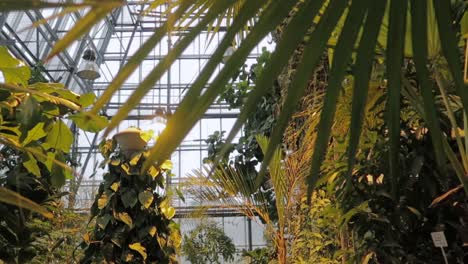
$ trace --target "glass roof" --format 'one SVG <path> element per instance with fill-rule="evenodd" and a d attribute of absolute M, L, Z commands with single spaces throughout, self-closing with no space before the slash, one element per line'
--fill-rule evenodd
<path fill-rule="evenodd" d="M 79 93 L 94 92 L 98 96 L 103 92 L 120 68 L 134 53 L 158 28 L 166 19 L 165 5 L 143 15 L 141 11 L 147 7 L 136 1 L 128 1 L 127 5 L 117 9 L 95 26 L 77 42 L 70 46 L 67 50 L 43 64 L 46 71 L 46 78 L 52 81 L 64 83 L 68 88 Z M 155 128 L 151 120 L 157 108 L 165 108 L 174 111 L 193 81 L 211 56 L 224 34 L 222 27 L 218 33 L 204 32 L 197 37 L 174 63 L 169 71 L 153 87 L 141 102 L 115 132 L 130 126 L 135 126 L 145 129 Z M 9 46 L 12 53 L 30 65 L 36 65 L 45 59 L 56 41 L 62 37 L 89 10 L 85 9 L 60 16 L 61 9 L 44 9 L 46 10 L 14 12 L 0 15 L 0 41 Z M 238 109 L 229 110 L 225 103 L 221 102 L 212 105 L 203 119 L 198 122 L 187 136 L 182 144 L 173 155 L 175 181 L 180 180 L 193 170 L 201 167 L 203 158 L 207 155 L 207 147 L 204 140 L 215 131 L 230 130 L 239 111 Z M 164 38 L 160 45 L 153 49 L 143 62 L 113 97 L 106 108 L 105 114 L 113 116 L 137 86 L 167 53 L 179 39 L 180 34 L 174 34 Z M 96 147 L 101 139 L 99 135 L 78 130 L 78 143 L 75 148 L 81 166 L 77 171 L 84 173 L 84 180 L 99 181 L 102 177 L 102 171 L 95 169 L 101 158 Z M 81 56 L 86 48 L 96 51 L 101 77 L 93 82 L 85 82 L 75 74 L 82 60 Z M 262 47 L 273 48 L 268 40 L 264 40 L 250 55 L 247 64 L 252 64 L 260 53 Z M 32 23 L 48 17 L 47 22 L 37 27 L 31 27 Z M 210 43 L 210 34 L 215 34 Z"/>

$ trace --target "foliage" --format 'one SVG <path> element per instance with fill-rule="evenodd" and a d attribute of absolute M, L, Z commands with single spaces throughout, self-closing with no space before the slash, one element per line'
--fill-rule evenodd
<path fill-rule="evenodd" d="M 274 252 L 270 251 L 272 250 L 267 247 L 263 247 L 265 248 L 257 248 L 253 250 L 249 251 L 244 250 L 242 253 L 242 256 L 245 257 L 250 264 L 268 264 L 272 258 L 273 260 L 274 258 Z"/>
<path fill-rule="evenodd" d="M 106 135 L 119 124 L 163 75 L 188 46 L 203 30 L 226 14 L 236 14 L 229 20 L 230 26 L 216 50 L 168 123 L 167 128 L 161 133 L 161 138 L 152 149 L 145 168 L 155 161 L 162 162 L 171 154 L 220 93 L 232 74 L 243 64 L 251 50 L 268 34 L 289 17 L 291 22 L 285 27 L 274 52 L 266 65 L 265 73 L 258 79 L 255 92 L 250 95 L 245 103 L 240 116 L 227 140 L 232 140 L 250 114 L 255 111 L 258 100 L 285 66 L 297 46 L 303 43 L 305 32 L 311 31 L 304 46 L 304 55 L 299 63 L 280 117 L 281 123 L 273 134 L 267 158 L 281 142 L 281 136 L 291 115 L 305 88 L 310 75 L 330 41 L 334 49 L 330 82 L 325 96 L 315 153 L 312 163 L 309 185 L 314 188 L 330 135 L 331 123 L 335 114 L 340 85 L 345 75 L 349 60 L 354 57 L 357 71 L 353 72 L 355 87 L 365 87 L 353 93 L 353 105 L 351 160 L 360 135 L 362 103 L 367 97 L 366 87 L 369 82 L 375 50 L 382 51 L 386 55 L 389 101 L 387 111 L 392 159 L 390 163 L 393 177 L 398 170 L 398 117 L 401 107 L 399 100 L 402 81 L 400 72 L 404 56 L 416 57 L 418 78 L 421 82 L 430 77 L 426 67 L 428 58 L 440 51 L 447 60 L 451 74 L 456 84 L 456 92 L 460 97 L 463 105 L 468 104 L 468 95 L 463 79 L 458 50 L 457 28 L 453 26 L 451 1 L 403 1 L 399 0 L 377 1 L 324 1 L 313 1 L 293 0 L 272 2 L 264 0 L 260 1 L 233 0 L 229 1 L 178 1 L 172 6 L 171 18 L 140 47 L 116 76 L 111 84 L 94 106 L 88 116 L 96 115 L 107 103 L 115 92 L 168 32 L 178 28 L 184 29 L 186 24 L 193 24 L 192 28 L 154 68 L 113 118 L 107 130 Z M 58 54 L 123 2 L 110 0 L 96 5 L 95 1 L 84 2 L 92 8 L 84 16 L 53 48 L 51 56 Z M 229 48 L 239 32 L 246 32 L 246 36 L 222 69 L 214 77 L 210 77 L 222 61 L 225 50 Z M 434 134 L 438 133 L 438 123 L 431 104 L 425 103 L 422 108 Z M 3 4 L 0 8 L 6 10 L 42 7 L 47 5 L 32 6 L 31 1 L 20 7 L 10 3 Z M 431 101 L 431 87 L 424 85 L 425 101 Z M 163 2 L 155 1 L 149 8 L 158 7 Z M 247 30 L 249 23 L 257 16 L 256 22 Z M 428 31 L 432 45 L 428 51 Z M 461 180 L 468 187 L 468 180 L 464 176 Z M 191 14 L 202 19 L 191 19 Z M 203 89 L 211 79 L 208 88 Z M 437 135 L 434 141 L 440 141 Z"/>
<path fill-rule="evenodd" d="M 255 136 L 260 135 L 269 136 L 275 123 L 275 115 L 279 102 L 279 94 L 278 87 L 273 85 L 269 92 L 263 96 L 260 100 L 257 111 L 249 116 L 243 128 L 243 135 L 239 138 L 238 142 L 229 146 L 229 150 L 225 152 L 222 161 L 229 164 L 242 171 L 244 175 L 252 179 L 256 178 L 257 172 L 255 168 L 263 159 L 263 153 L 258 144 Z M 240 108 L 255 86 L 257 77 L 263 72 L 264 66 L 270 56 L 270 52 L 263 48 L 262 53 L 250 67 L 244 65 L 232 78 L 230 82 L 220 96 L 219 101 L 224 101 L 228 104 L 230 109 Z M 205 140 L 208 145 L 208 155 L 204 160 L 205 163 L 210 162 L 214 162 L 225 146 L 224 135 L 226 131 L 216 131 Z"/>
<path fill-rule="evenodd" d="M 223 261 L 230 261 L 234 260 L 235 250 L 235 246 L 230 238 L 225 234 L 223 230 L 214 223 L 208 222 L 200 224 L 194 229 L 190 231 L 188 235 L 184 235 L 184 242 L 182 247 L 185 257 L 193 264 L 203 264 L 207 263 L 220 264 L 225 262 Z"/>
<path fill-rule="evenodd" d="M 135 153 L 128 157 L 121 152 L 114 139 L 101 142 L 100 148 L 109 170 L 104 176 L 104 180 L 101 184 L 91 209 L 91 219 L 97 218 L 93 232 L 85 234 L 82 246 L 86 251 L 81 263 L 86 263 L 106 261 L 112 263 L 177 263 L 176 254 L 181 243 L 179 227 L 172 219 L 175 214 L 174 208 L 170 206 L 170 198 L 163 193 L 165 178 L 171 176 L 172 163 L 168 160 L 159 166 L 154 165 L 141 174 L 141 168 L 148 155 L 147 151 Z"/>
<path fill-rule="evenodd" d="M 60 214 L 61 198 L 66 193 L 59 193 L 59 189 L 72 176 L 71 171 L 67 164 L 71 146 L 73 141 L 73 135 L 64 120 L 80 110 L 82 106 L 90 105 L 85 96 L 80 96 L 66 89 L 60 84 L 37 82 L 37 76 L 32 76 L 29 68 L 10 54 L 6 48 L 0 46 L 0 71 L 3 75 L 5 82 L 0 84 L 0 141 L 2 145 L 0 152 L 0 181 L 2 201 L 10 204 L 0 204 L 0 249 L 1 258 L 9 262 L 26 262 L 41 254 L 41 246 L 39 242 L 47 236 L 49 230 L 42 228 L 35 223 L 49 224 L 44 218 L 32 212 L 40 212 L 44 216 L 50 218 L 55 217 Z"/>
<path fill-rule="evenodd" d="M 295 235 L 291 245 L 290 255 L 292 263 L 310 263 L 313 259 L 314 263 L 327 264 L 336 264 L 340 263 L 340 252 L 341 246 L 337 238 L 340 234 L 340 228 L 338 220 L 342 217 L 341 211 L 336 200 L 333 202 L 333 194 L 329 194 L 323 187 L 312 194 L 310 205 L 304 196 L 298 205 L 298 209 L 291 221 L 291 233 Z"/>
<path fill-rule="evenodd" d="M 39 219 L 35 219 L 30 223 L 35 229 L 40 230 L 45 235 L 36 239 L 34 243 L 38 251 L 38 255 L 29 263 L 37 264 L 48 263 L 74 263 L 74 258 L 81 256 L 81 251 L 76 251 L 76 245 L 82 240 L 82 235 L 86 233 L 86 226 L 82 224 L 87 220 L 88 216 L 71 212 L 61 208 L 61 210 L 52 221 L 43 221 Z"/>

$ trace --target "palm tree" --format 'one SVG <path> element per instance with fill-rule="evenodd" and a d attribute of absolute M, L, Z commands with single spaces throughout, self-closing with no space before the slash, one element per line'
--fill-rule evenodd
<path fill-rule="evenodd" d="M 162 162 L 167 159 L 216 98 L 235 71 L 242 66 L 251 50 L 268 34 L 287 20 L 287 25 L 282 28 L 282 35 L 254 90 L 242 108 L 240 115 L 227 139 L 228 143 L 234 138 L 249 114 L 256 106 L 256 99 L 264 94 L 273 81 L 287 64 L 294 51 L 299 45 L 303 45 L 303 53 L 289 87 L 277 125 L 273 132 L 260 175 L 264 174 L 267 165 L 281 141 L 283 133 L 299 99 L 303 94 L 311 74 L 327 47 L 333 49 L 329 82 L 324 99 L 308 178 L 309 194 L 320 177 L 320 166 L 327 148 L 342 82 L 351 64 L 354 85 L 349 150 L 349 171 L 353 167 L 362 126 L 364 106 L 368 96 L 368 86 L 375 57 L 382 57 L 385 61 L 387 81 L 386 121 L 390 138 L 389 177 L 396 178 L 399 170 L 398 153 L 400 129 L 400 99 L 405 83 L 401 70 L 406 56 L 414 60 L 421 93 L 421 110 L 430 131 L 434 145 L 448 146 L 441 130 L 433 92 L 432 69 L 427 67 L 434 57 L 433 42 L 440 46 L 436 53 L 445 61 L 463 110 L 466 115 L 464 106 L 468 104 L 468 90 L 464 82 L 459 50 L 460 41 L 458 33 L 459 17 L 453 17 L 451 1 L 435 0 L 383 0 L 379 1 L 365 0 L 258 0 L 254 1 L 234 0 L 219 1 L 211 0 L 178 0 L 170 3 L 172 8 L 168 21 L 146 41 L 120 71 L 90 111 L 81 114 L 92 120 L 137 67 L 145 56 L 170 32 L 179 28 L 187 21 L 193 25 L 189 32 L 179 40 L 165 58 L 161 60 L 134 92 L 126 103 L 112 119 L 105 132 L 106 135 L 119 124 L 169 68 L 174 61 L 199 34 L 208 28 L 216 31 L 216 22 L 228 13 L 230 26 L 213 55 L 188 91 L 151 152 L 144 169 L 153 162 Z M 80 5 L 91 6 L 90 12 L 53 48 L 51 56 L 58 54 L 114 8 L 125 3 L 117 0 L 97 1 L 89 0 Z M 53 4 L 37 0 L 23 0 L 21 5 L 9 0 L 0 3 L 0 11 L 6 11 L 62 5 L 70 6 L 75 4 Z M 234 53 L 215 77 L 207 89 L 203 89 L 221 61 L 225 52 L 241 32 L 245 36 Z M 458 166 L 452 150 L 445 147 L 436 153 L 439 166 L 443 167 L 447 158 L 454 166 Z M 459 173 L 460 181 L 468 193 L 468 175 Z M 165 1 L 147 1 L 152 9 Z M 187 20 L 189 12 L 199 19 Z M 466 6 L 465 1 L 454 1 Z"/>

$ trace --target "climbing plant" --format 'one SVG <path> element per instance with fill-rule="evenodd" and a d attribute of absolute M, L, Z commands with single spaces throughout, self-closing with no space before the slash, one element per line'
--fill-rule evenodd
<path fill-rule="evenodd" d="M 108 171 L 104 176 L 104 180 L 101 184 L 91 209 L 91 219 L 96 219 L 93 232 L 85 234 L 83 243 L 80 245 L 86 250 L 80 263 L 89 263 L 100 262 L 104 260 L 110 263 L 177 263 L 176 254 L 181 243 L 181 238 L 178 224 L 172 220 L 175 214 L 175 209 L 171 207 L 169 198 L 164 191 L 165 178 L 171 176 L 172 163 L 168 160 L 158 167 L 153 165 L 147 171 L 141 172 L 142 166 L 148 154 L 147 151 L 138 152 L 128 157 L 121 152 L 115 140 L 105 140 L 100 145 L 100 150 L 108 167 Z M 146 141 L 150 139 L 142 134 Z"/>

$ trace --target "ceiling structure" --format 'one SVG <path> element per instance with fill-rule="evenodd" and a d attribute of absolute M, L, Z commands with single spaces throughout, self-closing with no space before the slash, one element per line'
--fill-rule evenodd
<path fill-rule="evenodd" d="M 127 4 L 115 10 L 103 20 L 95 26 L 78 41 L 49 61 L 43 63 L 57 40 L 63 37 L 68 30 L 87 13 L 87 9 L 60 15 L 61 9 L 49 9 L 4 13 L 0 13 L 0 45 L 6 45 L 13 54 L 31 66 L 43 67 L 44 75 L 49 81 L 63 83 L 69 89 L 81 94 L 93 92 L 99 97 L 119 70 L 139 47 L 164 23 L 167 15 L 166 6 L 161 6 L 149 12 L 141 12 L 149 7 L 139 1 L 127 1 Z M 155 124 L 151 122 L 158 108 L 173 112 L 189 87 L 210 57 L 223 35 L 226 27 L 221 27 L 217 33 L 202 32 L 174 63 L 171 68 L 151 90 L 116 131 L 132 126 L 153 130 Z M 201 167 L 203 158 L 207 156 L 207 147 L 204 140 L 215 131 L 229 131 L 238 113 L 238 109 L 230 109 L 225 102 L 217 102 L 211 106 L 202 120 L 198 122 L 172 157 L 174 165 L 174 183 L 180 181 L 193 170 Z M 184 32 L 178 32 L 166 37 L 146 58 L 109 102 L 102 114 L 112 117 L 144 78 L 167 53 Z M 97 134 L 76 130 L 77 137 L 73 153 L 79 162 L 78 174 L 83 176 L 83 182 L 95 187 L 101 178 L 102 173 L 97 166 L 101 160 L 97 147 L 102 138 Z M 82 56 L 86 49 L 94 50 L 97 55 L 96 61 L 100 68 L 101 77 L 93 81 L 86 81 L 79 78 L 76 73 L 79 65 L 83 61 Z M 255 58 L 260 54 L 262 47 L 272 48 L 268 41 L 264 41 L 249 57 L 247 64 L 255 62 Z M 45 23 L 33 28 L 32 24 L 47 18 Z M 209 34 L 215 34 L 212 41 L 208 42 Z"/>

